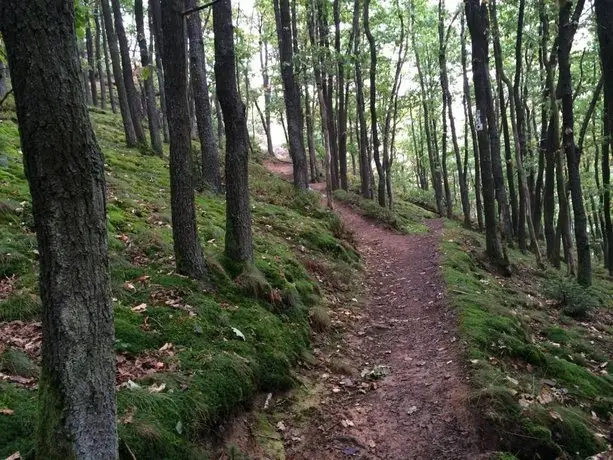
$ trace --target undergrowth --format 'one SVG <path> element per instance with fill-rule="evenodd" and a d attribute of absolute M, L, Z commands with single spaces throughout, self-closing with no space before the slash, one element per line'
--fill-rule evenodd
<path fill-rule="evenodd" d="M 491 273 L 483 255 L 485 242 L 480 234 L 461 228 L 457 223 L 448 222 L 442 247 L 444 276 L 449 298 L 459 314 L 460 335 L 466 341 L 475 403 L 485 418 L 487 428 L 494 431 L 503 449 L 521 459 L 552 458 L 584 458 L 605 449 L 609 419 L 613 411 L 613 367 L 609 362 L 613 342 L 611 312 L 610 282 L 596 275 L 593 289 L 585 290 L 556 270 L 539 271 L 530 256 L 512 250 L 509 257 L 514 264 L 512 277 L 506 278 Z"/>
<path fill-rule="evenodd" d="M 394 202 L 392 210 L 382 207 L 374 200 L 361 197 L 360 195 L 342 190 L 338 190 L 334 192 L 334 199 L 350 205 L 367 217 L 374 219 L 385 224 L 392 229 L 404 233 L 426 233 L 429 229 L 424 223 L 424 219 L 434 217 L 434 214 L 429 211 L 411 203 L 406 201 L 398 201 Z"/>
<path fill-rule="evenodd" d="M 292 369 L 310 348 L 310 320 L 318 330 L 328 325 L 321 313 L 320 277 L 327 276 L 321 270 L 329 270 L 331 277 L 349 284 L 359 258 L 335 216 L 320 206 L 317 195 L 299 192 L 255 163 L 249 164 L 256 264 L 246 273 L 224 259 L 225 205 L 223 196 L 206 193 L 196 195 L 199 232 L 216 289 L 207 293 L 200 284 L 174 272 L 169 200 L 169 174 L 167 160 L 143 155 L 124 146 L 122 125 L 119 116 L 99 111 L 91 114 L 97 136 L 105 156 L 105 171 L 107 182 L 107 217 L 120 389 L 117 394 L 120 441 L 122 456 L 152 459 L 206 458 L 207 454 L 203 441 L 215 425 L 248 405 L 256 392 L 285 390 L 295 384 Z M 37 253 L 27 181 L 24 176 L 17 127 L 13 120 L 0 121 L 1 152 L 8 156 L 8 168 L 0 167 L 0 280 L 7 286 L 0 299 L 0 327 L 18 319 L 25 322 L 38 321 L 41 307 L 37 282 Z M 18 451 L 25 455 L 33 449 L 37 415 L 37 395 L 31 386 L 0 382 L 0 407 L 14 411 L 13 415 L 0 415 L 0 458 Z M 160 369 L 142 377 L 122 368 L 121 361 L 158 363 Z"/>

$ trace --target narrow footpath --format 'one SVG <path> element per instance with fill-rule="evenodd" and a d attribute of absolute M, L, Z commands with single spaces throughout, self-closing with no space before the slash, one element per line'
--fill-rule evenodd
<path fill-rule="evenodd" d="M 366 377 L 372 377 L 370 389 L 364 390 L 364 375 L 346 379 L 343 386 L 323 397 L 317 411 L 317 417 L 300 436 L 300 442 L 286 443 L 286 457 L 290 459 L 339 459 L 344 458 L 379 459 L 468 459 L 485 458 L 477 420 L 470 407 L 466 365 L 456 331 L 457 325 L 455 314 L 446 302 L 440 266 L 439 249 L 444 223 L 441 219 L 428 220 L 429 233 L 408 235 L 398 234 L 366 219 L 347 206 L 336 202 L 334 208 L 348 229 L 352 231 L 365 268 L 362 307 L 357 320 L 343 335 L 338 349 L 341 358 L 359 370 L 370 370 Z M 287 178 L 291 173 L 291 164 L 274 163 L 267 166 L 274 172 Z"/>

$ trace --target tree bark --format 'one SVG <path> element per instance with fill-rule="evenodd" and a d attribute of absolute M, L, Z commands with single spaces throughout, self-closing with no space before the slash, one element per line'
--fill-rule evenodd
<path fill-rule="evenodd" d="M 163 36 L 161 23 L 162 21 L 160 0 L 149 0 L 149 5 L 150 27 L 153 31 L 155 46 L 155 59 L 156 71 L 160 96 L 160 105 L 162 113 L 162 128 L 163 138 L 165 143 L 169 143 L 169 132 L 167 116 L 165 82 L 163 60 L 162 56 L 163 52 Z"/>
<path fill-rule="evenodd" d="M 137 39 L 140 51 L 142 68 L 145 75 L 143 76 L 144 84 L 144 93 L 146 101 L 148 124 L 152 147 L 152 151 L 159 156 L 163 156 L 163 148 L 158 119 L 154 86 L 153 79 L 153 67 L 151 64 L 145 34 L 144 23 L 143 4 L 142 0 L 134 0 L 134 10 L 137 33 Z"/>
<path fill-rule="evenodd" d="M 165 88 L 167 99 L 167 115 L 170 138 L 170 184 L 173 239 L 177 272 L 195 279 L 208 281 L 208 274 L 201 245 L 198 237 L 192 174 L 191 144 L 188 99 L 187 63 L 185 45 L 185 31 L 183 15 L 183 0 L 161 0 L 163 44 L 163 61 L 165 77 Z"/>
<path fill-rule="evenodd" d="M 98 96 L 96 78 L 96 61 L 94 53 L 94 45 L 92 32 L 91 27 L 91 23 L 89 14 L 87 18 L 86 33 L 86 46 L 87 52 L 88 74 L 89 79 L 91 94 L 91 99 L 93 107 L 98 105 Z"/>
<path fill-rule="evenodd" d="M 226 186 L 226 223 L 225 253 L 233 261 L 250 264 L 253 260 L 253 252 L 248 182 L 248 144 L 245 114 L 245 107 L 239 97 L 236 82 L 236 73 L 231 0 L 221 0 L 213 5 L 213 15 L 215 46 L 215 74 L 218 98 L 223 112 L 226 142 L 226 160 L 225 164 Z"/>
<path fill-rule="evenodd" d="M 333 6 L 334 12 L 335 34 L 335 49 L 337 57 L 337 83 L 338 105 L 338 147 L 340 186 L 344 191 L 348 190 L 347 163 L 347 114 L 348 106 L 346 101 L 345 82 L 345 59 L 341 54 L 341 38 L 340 34 L 341 12 L 340 0 L 334 0 Z"/>
<path fill-rule="evenodd" d="M 119 54 L 119 50 L 113 22 L 111 9 L 108 0 L 100 0 L 103 13 L 104 23 L 112 63 L 113 75 L 117 89 L 117 95 L 125 133 L 126 137 L 126 143 L 128 147 L 134 147 L 138 145 L 138 140 L 136 136 L 134 125 L 127 96 L 125 84 L 123 79 Z"/>
<path fill-rule="evenodd" d="M 364 7 L 364 30 L 369 44 L 370 56 L 369 78 L 370 76 L 369 92 L 370 96 L 369 99 L 371 122 L 371 136 L 373 155 L 379 179 L 378 186 L 378 202 L 380 206 L 386 207 L 386 186 L 385 169 L 380 157 L 379 151 L 380 145 L 378 133 L 378 120 L 376 104 L 376 79 L 377 53 L 375 41 L 374 37 L 371 32 L 369 22 L 369 10 L 370 0 L 365 0 Z"/>
<path fill-rule="evenodd" d="M 577 150 L 574 138 L 574 119 L 572 78 L 570 60 L 570 52 L 576 27 L 572 27 L 571 19 L 572 0 L 564 0 L 560 5 L 559 18 L 559 45 L 558 50 L 559 72 L 559 83 L 562 101 L 563 143 L 566 156 L 570 188 L 573 207 L 575 237 L 577 249 L 577 281 L 584 286 L 590 286 L 592 282 L 591 256 L 587 226 L 587 220 L 583 198 L 580 173 L 580 154 Z M 578 20 L 585 0 L 578 0 L 577 5 L 572 18 Z"/>
<path fill-rule="evenodd" d="M 485 115 L 491 107 L 491 89 L 489 81 L 488 50 L 487 31 L 489 27 L 488 20 L 487 4 L 480 5 L 480 0 L 465 0 L 466 16 L 472 43 L 472 65 L 477 113 L 475 121 L 478 136 L 481 168 L 486 238 L 486 250 L 488 255 L 495 263 L 502 264 L 505 259 L 497 234 L 498 221 L 495 206 L 495 192 L 492 162 L 492 154 L 490 150 L 491 135 L 490 118 Z"/>
<path fill-rule="evenodd" d="M 604 125 L 604 139 L 602 155 L 602 167 L 603 209 L 607 247 L 607 259 L 609 274 L 613 277 L 613 228 L 611 214 L 610 160 L 609 156 L 613 138 L 613 56 L 610 51 L 613 47 L 613 0 L 595 0 L 597 31 L 600 49 L 600 59 L 602 64 L 605 120 Z"/>
<path fill-rule="evenodd" d="M 263 126 L 265 131 L 267 143 L 267 152 L 270 157 L 274 157 L 274 152 L 271 133 L 271 87 L 268 69 L 269 56 L 268 51 L 268 42 L 264 35 L 263 26 L 264 19 L 261 15 L 259 21 L 259 39 L 260 51 L 259 51 L 264 97 L 264 115 Z"/>
<path fill-rule="evenodd" d="M 308 171 L 304 146 L 303 129 L 299 87 L 296 81 L 294 73 L 293 52 L 289 0 L 274 0 L 275 17 L 279 44 L 280 66 L 284 90 L 284 98 L 288 128 L 289 148 L 293 163 L 293 175 L 294 185 L 300 190 L 308 190 Z"/>
<path fill-rule="evenodd" d="M 197 123 L 198 133 L 201 149 L 201 162 L 202 178 L 204 186 L 217 193 L 221 187 L 221 182 L 219 165 L 218 150 L 212 119 L 212 111 L 209 92 L 202 27 L 199 12 L 194 12 L 187 17 L 187 24 L 189 39 L 190 65 L 190 73 L 195 103 L 195 112 Z M 186 9 L 196 7 L 196 0 L 185 0 Z"/>
<path fill-rule="evenodd" d="M 102 41 L 102 45 L 104 56 L 105 70 L 109 95 L 109 100 L 111 105 L 111 109 L 113 113 L 117 112 L 115 97 L 115 92 L 113 86 L 112 74 L 111 70 L 111 66 L 109 58 L 109 53 L 107 43 L 107 36 L 106 29 L 102 12 L 99 12 L 99 19 L 101 23 Z"/>
<path fill-rule="evenodd" d="M 39 417 L 36 456 L 42 459 L 71 458 L 101 460 L 118 459 L 118 441 L 116 427 L 114 331 L 109 269 L 105 198 L 104 159 L 94 136 L 81 85 L 73 2 L 28 2 L 9 0 L 0 2 L 0 30 L 5 41 L 12 78 L 26 176 L 29 183 L 40 258 L 40 293 L 42 301 L 42 365 L 39 383 Z"/>
<path fill-rule="evenodd" d="M 147 142 L 141 122 L 141 109 L 138 96 L 133 78 L 129 47 L 125 30 L 124 28 L 120 2 L 119 0 L 111 0 L 116 34 L 119 45 L 119 53 L 121 60 L 122 73 L 126 92 L 127 101 L 129 106 L 137 142 L 141 148 L 147 147 Z"/>
<path fill-rule="evenodd" d="M 96 3 L 94 7 L 94 12 L 93 12 L 95 27 L 95 51 L 96 71 L 97 71 L 100 88 L 100 108 L 104 110 L 106 107 L 106 92 L 105 75 L 103 71 L 102 61 L 103 59 L 101 49 L 101 30 L 98 3 Z M 106 50 L 104 52 L 106 55 Z"/>

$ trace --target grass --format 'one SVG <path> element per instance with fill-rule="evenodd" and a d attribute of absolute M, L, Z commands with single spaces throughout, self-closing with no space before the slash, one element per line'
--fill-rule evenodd
<path fill-rule="evenodd" d="M 584 458 L 605 449 L 609 418 L 613 410 L 613 378 L 608 374 L 613 370 L 608 363 L 613 343 L 613 337 L 610 333 L 611 298 L 601 295 L 610 291 L 610 282 L 596 275 L 594 288 L 576 295 L 581 303 L 590 304 L 578 320 L 570 316 L 566 303 L 561 302 L 556 293 L 575 289 L 573 283 L 556 270 L 539 271 L 530 257 L 512 250 L 510 255 L 514 274 L 511 278 L 501 277 L 489 271 L 483 255 L 484 242 L 481 235 L 462 228 L 457 223 L 448 222 L 442 247 L 444 278 L 446 282 L 448 295 L 459 314 L 460 332 L 467 345 L 467 353 L 470 360 L 475 405 L 479 408 L 489 427 L 497 436 L 502 448 L 520 459 L 545 458 Z"/>
<path fill-rule="evenodd" d="M 429 229 L 424 223 L 424 219 L 435 217 L 433 213 L 425 209 L 406 201 L 398 201 L 394 202 L 393 210 L 381 207 L 376 201 L 364 198 L 357 194 L 342 190 L 338 190 L 334 192 L 334 199 L 350 205 L 367 217 L 374 219 L 385 224 L 392 229 L 404 233 L 426 233 Z"/>
<path fill-rule="evenodd" d="M 328 278 L 348 283 L 360 260 L 350 241 L 340 239 L 338 219 L 319 205 L 319 199 L 311 193 L 297 193 L 293 187 L 254 163 L 250 164 L 255 263 L 246 273 L 225 259 L 223 252 L 225 232 L 225 203 L 222 196 L 205 193 L 196 195 L 199 234 L 216 287 L 215 292 L 206 292 L 201 285 L 174 272 L 169 200 L 169 176 L 167 160 L 143 155 L 124 146 L 122 125 L 118 116 L 100 110 L 90 114 L 105 157 L 109 242 L 117 353 L 129 363 L 158 362 L 163 371 L 133 376 L 134 384 L 117 392 L 120 444 L 121 452 L 133 452 L 136 458 L 161 459 L 206 458 L 209 453 L 205 445 L 214 426 L 249 405 L 256 392 L 284 390 L 296 384 L 292 368 L 309 353 L 312 321 L 317 329 L 324 329 L 326 304 L 321 295 L 321 270 L 331 273 Z M 17 126 L 12 120 L 0 121 L 0 149 L 8 156 L 8 168 L 0 168 L 0 281 L 11 285 L 0 302 L 0 324 L 11 320 L 38 321 L 41 309 L 37 281 L 37 254 L 28 187 L 23 171 Z M 14 410 L 13 416 L 0 415 L 0 458 L 19 450 L 24 455 L 33 450 L 37 418 L 37 391 L 10 383 L 0 381 L 0 407 Z M 145 312 L 134 312 L 133 307 L 146 303 Z M 9 364 L 28 362 L 13 358 Z M 163 391 L 150 392 L 164 384 Z"/>

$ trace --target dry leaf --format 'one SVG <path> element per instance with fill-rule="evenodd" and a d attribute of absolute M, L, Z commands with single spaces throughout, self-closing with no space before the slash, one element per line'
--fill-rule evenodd
<path fill-rule="evenodd" d="M 414 414 L 418 410 L 417 406 L 412 406 L 407 410 L 407 414 L 410 415 Z"/>
<path fill-rule="evenodd" d="M 283 421 L 279 421 L 276 425 L 277 429 L 280 431 L 284 431 L 286 430 L 286 426 Z"/>
<path fill-rule="evenodd" d="M 6 460 L 20 460 L 22 458 L 19 451 L 14 453 L 5 459 Z"/>
<path fill-rule="evenodd" d="M 153 384 L 147 388 L 150 393 L 159 393 L 163 391 L 166 387 L 166 384 L 164 383 L 158 384 L 160 385 Z"/>
<path fill-rule="evenodd" d="M 5 415 L 9 415 L 9 416 L 14 414 L 14 410 L 7 408 L 2 408 L 4 409 L 0 409 L 0 414 Z"/>
<path fill-rule="evenodd" d="M 375 448 L 376 446 L 376 444 L 373 440 L 369 440 L 368 442 L 368 446 L 371 448 Z"/>
<path fill-rule="evenodd" d="M 147 311 L 147 304 L 145 303 L 143 303 L 131 308 L 132 311 L 136 313 L 141 313 Z"/>

